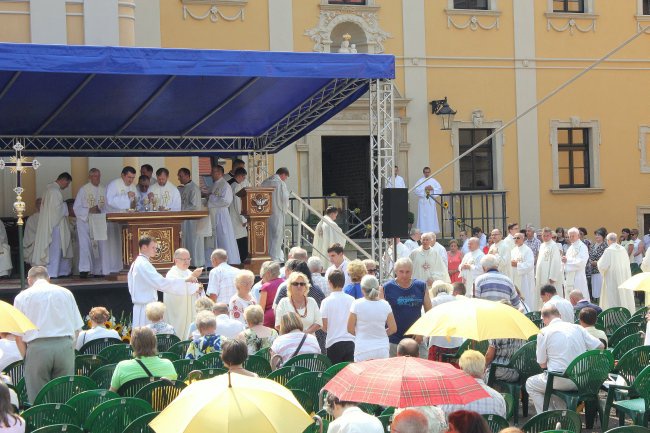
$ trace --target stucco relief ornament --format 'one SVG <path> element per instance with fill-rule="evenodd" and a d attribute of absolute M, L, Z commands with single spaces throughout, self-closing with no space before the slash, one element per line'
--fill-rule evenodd
<path fill-rule="evenodd" d="M 367 42 L 369 46 L 374 46 L 374 50 L 370 53 L 378 54 L 384 52 L 383 42 L 392 35 L 381 29 L 379 25 L 376 12 L 361 11 L 353 7 L 342 7 L 336 10 L 321 10 L 318 23 L 316 27 L 306 30 L 304 34 L 310 37 L 314 43 L 313 50 L 317 52 L 329 52 L 332 43 L 331 36 L 333 29 L 340 24 L 347 23 L 352 23 L 357 25 L 364 31 Z"/>

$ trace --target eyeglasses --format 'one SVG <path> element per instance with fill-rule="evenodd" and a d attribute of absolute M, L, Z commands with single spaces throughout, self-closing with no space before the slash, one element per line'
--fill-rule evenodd
<path fill-rule="evenodd" d="M 371 273 L 373 274 L 377 272 L 377 269 L 367 269 L 367 273 Z"/>
<path fill-rule="evenodd" d="M 298 286 L 302 287 L 307 285 L 307 283 L 303 282 L 292 282 L 291 285 L 294 286 Z"/>

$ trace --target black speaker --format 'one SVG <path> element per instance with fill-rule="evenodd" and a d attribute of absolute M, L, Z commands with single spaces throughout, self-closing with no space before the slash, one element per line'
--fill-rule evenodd
<path fill-rule="evenodd" d="M 404 188 L 385 188 L 382 192 L 382 206 L 383 238 L 407 237 L 409 235 L 408 224 L 408 189 Z"/>

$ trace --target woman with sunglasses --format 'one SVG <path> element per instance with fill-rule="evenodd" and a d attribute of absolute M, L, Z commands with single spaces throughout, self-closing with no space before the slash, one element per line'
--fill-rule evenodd
<path fill-rule="evenodd" d="M 312 297 L 308 297 L 310 286 L 309 280 L 307 276 L 301 272 L 292 272 L 287 281 L 287 297 L 280 300 L 276 308 L 276 315 L 275 326 L 279 331 L 280 322 L 280 318 L 288 312 L 294 312 L 300 317 L 303 323 L 304 333 L 313 334 L 322 327 L 322 317 L 317 302 Z"/>

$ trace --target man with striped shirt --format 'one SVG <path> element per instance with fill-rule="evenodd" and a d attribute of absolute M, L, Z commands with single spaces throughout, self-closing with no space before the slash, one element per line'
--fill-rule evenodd
<path fill-rule="evenodd" d="M 474 297 L 494 301 L 499 301 L 504 299 L 510 302 L 510 304 L 521 311 L 523 310 L 523 304 L 516 291 L 514 284 L 510 278 L 498 270 L 499 260 L 495 255 L 488 254 L 481 258 L 480 262 L 485 273 L 477 277 L 474 282 L 475 288 Z"/>

